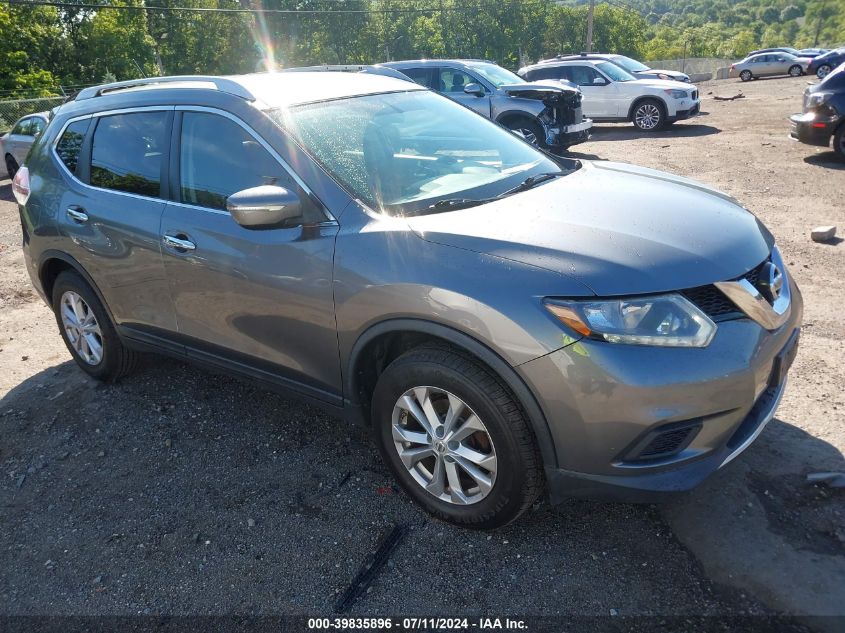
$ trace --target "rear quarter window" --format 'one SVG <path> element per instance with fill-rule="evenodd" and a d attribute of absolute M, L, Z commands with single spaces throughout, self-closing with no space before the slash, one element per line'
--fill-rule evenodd
<path fill-rule="evenodd" d="M 72 174 L 76 174 L 78 164 L 83 142 L 90 123 L 90 119 L 87 119 L 73 122 L 68 125 L 56 145 L 56 152 L 59 158 L 62 162 Z"/>

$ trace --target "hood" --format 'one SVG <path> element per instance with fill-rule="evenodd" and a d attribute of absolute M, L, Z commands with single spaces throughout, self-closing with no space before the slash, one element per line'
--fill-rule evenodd
<path fill-rule="evenodd" d="M 686 82 L 671 80 L 652 79 L 648 78 L 636 79 L 636 82 L 639 85 L 662 90 L 671 89 L 688 89 L 692 88 L 691 84 Z M 624 83 L 633 83 L 629 81 Z"/>
<path fill-rule="evenodd" d="M 445 213 L 407 218 L 408 224 L 422 239 L 524 263 L 571 277 L 590 288 L 595 294 L 606 296 L 660 292 L 684 289 L 736 278 L 766 259 L 774 239 L 755 217 L 732 198 L 698 182 L 652 170 L 619 163 L 584 161 L 580 170 L 527 191 L 482 206 Z"/>
<path fill-rule="evenodd" d="M 673 77 L 678 78 L 687 77 L 688 75 L 679 71 L 668 70 L 664 69 L 651 69 L 651 68 L 646 71 L 642 71 L 642 74 L 664 74 Z"/>
<path fill-rule="evenodd" d="M 524 98 L 542 100 L 554 100 L 559 96 L 566 98 L 570 97 L 574 94 L 581 94 L 580 89 L 574 84 L 568 81 L 558 80 L 542 80 L 539 81 L 510 84 L 499 86 L 500 89 L 510 96 Z"/>

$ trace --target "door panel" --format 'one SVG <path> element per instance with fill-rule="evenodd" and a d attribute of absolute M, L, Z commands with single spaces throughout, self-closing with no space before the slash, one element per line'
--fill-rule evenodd
<path fill-rule="evenodd" d="M 166 203 L 158 198 L 162 167 L 168 145 L 171 111 L 155 111 L 105 116 L 91 122 L 93 133 L 85 137 L 88 121 L 73 122 L 65 129 L 56 151 L 70 172 L 90 181 L 96 187 L 88 186 L 73 177 L 62 198 L 58 218 L 60 232 L 69 237 L 67 250 L 95 280 L 117 322 L 144 330 L 176 331 L 176 322 L 160 250 L 160 221 Z"/>
<path fill-rule="evenodd" d="M 292 380 L 311 387 L 311 395 L 330 402 L 340 396 L 341 384 L 332 287 L 334 242 L 338 228 L 336 223 L 319 220 L 325 218 L 281 164 L 269 153 L 268 146 L 235 120 L 207 112 L 184 112 L 177 125 L 180 144 L 178 167 L 173 170 L 179 173 L 179 202 L 169 202 L 164 212 L 160 235 L 169 241 L 162 249 L 181 336 L 196 350 L 187 353 L 202 355 L 201 349 L 232 360 L 250 359 L 247 364 L 265 369 L 283 380 Z M 226 198 L 237 191 L 262 184 L 274 184 L 297 192 L 306 208 L 301 224 L 262 229 L 240 227 L 224 208 Z M 193 250 L 178 247 L 173 238 L 189 243 Z"/>

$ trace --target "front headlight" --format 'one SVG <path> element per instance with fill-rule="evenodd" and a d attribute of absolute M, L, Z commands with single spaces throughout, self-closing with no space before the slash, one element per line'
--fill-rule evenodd
<path fill-rule="evenodd" d="M 711 341 L 718 327 L 707 315 L 683 296 L 676 294 L 602 300 L 565 300 L 547 299 L 544 306 L 566 326 L 583 335 L 613 343 L 678 347 L 706 347 Z"/>
<path fill-rule="evenodd" d="M 686 98 L 690 95 L 687 91 L 680 89 L 667 89 L 663 91 L 672 97 L 676 99 L 682 99 Z"/>
<path fill-rule="evenodd" d="M 808 107 L 816 107 L 821 105 L 825 103 L 834 94 L 823 92 L 817 92 L 810 95 L 807 103 Z"/>

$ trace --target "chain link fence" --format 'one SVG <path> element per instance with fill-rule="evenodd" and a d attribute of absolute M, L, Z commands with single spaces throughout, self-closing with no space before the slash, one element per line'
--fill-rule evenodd
<path fill-rule="evenodd" d="M 47 111 L 63 103 L 67 97 L 47 97 L 45 98 L 19 99 L 17 100 L 4 100 L 0 101 L 0 135 L 10 130 L 18 119 L 24 116 L 38 112 Z"/>

